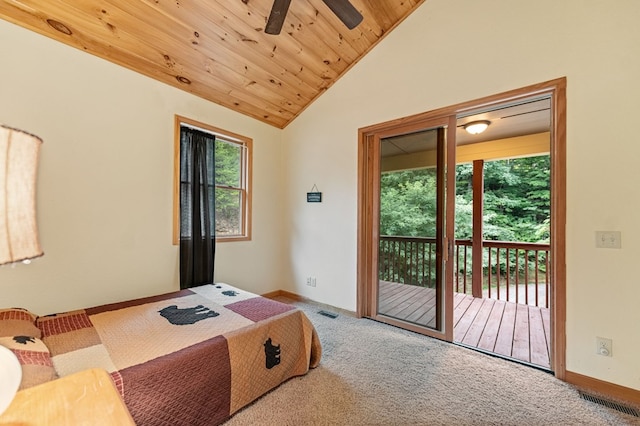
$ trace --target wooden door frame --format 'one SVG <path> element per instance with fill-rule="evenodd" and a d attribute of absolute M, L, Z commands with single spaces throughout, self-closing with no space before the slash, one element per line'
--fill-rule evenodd
<path fill-rule="evenodd" d="M 431 116 L 410 121 L 394 121 L 391 125 L 380 128 L 371 133 L 361 134 L 359 152 L 359 187 L 361 191 L 359 199 L 359 214 L 358 239 L 358 276 L 365 275 L 368 283 L 375 277 L 377 283 L 378 270 L 377 247 L 375 243 L 379 238 L 379 228 L 373 224 L 379 224 L 379 210 L 371 208 L 379 203 L 380 195 L 380 166 L 379 157 L 380 141 L 385 138 L 408 134 L 431 129 L 446 128 L 446 136 L 442 135 L 443 140 L 455 137 L 456 119 L 454 115 L 435 117 Z M 453 262 L 449 262 L 448 258 L 452 258 L 454 238 L 446 238 L 436 242 L 436 262 L 445 263 L 441 273 L 446 277 L 442 281 L 445 285 L 436 292 L 436 298 L 444 301 L 443 308 L 436 319 L 436 330 L 382 315 L 377 314 L 378 285 L 358 286 L 358 302 L 357 315 L 372 318 L 416 332 L 449 341 L 453 340 L 453 312 L 445 308 L 453 304 L 453 288 L 452 283 L 453 269 Z M 438 234 L 453 236 L 454 229 L 453 218 L 453 209 L 455 205 L 455 197 L 444 197 L 444 193 L 455 189 L 455 182 L 449 179 L 444 179 L 444 169 L 455 166 L 455 146 L 446 143 L 445 150 L 439 150 L 439 164 L 447 164 L 438 171 L 443 174 L 438 181 L 439 200 L 446 202 L 446 208 L 442 203 L 439 208 L 452 215 L 443 220 L 439 213 Z"/>
<path fill-rule="evenodd" d="M 376 286 L 371 284 L 377 279 L 377 248 L 372 244 L 379 238 L 378 231 L 372 225 L 379 215 L 372 207 L 375 194 L 374 183 L 379 175 L 379 169 L 372 168 L 372 164 L 380 163 L 370 147 L 380 140 L 381 135 L 392 133 L 400 128 L 414 128 L 421 131 L 425 122 L 435 120 L 450 119 L 466 112 L 482 109 L 535 96 L 549 96 L 551 100 L 551 217 L 550 242 L 551 252 L 550 273 L 553 286 L 551 290 L 552 350 L 552 367 L 556 377 L 565 381 L 566 369 L 566 77 L 557 79 L 470 101 L 362 128 L 358 132 L 358 212 L 357 277 L 357 301 L 356 312 L 358 317 L 371 317 L 372 300 L 377 296 Z M 447 164 L 456 159 L 451 157 L 451 150 L 455 151 L 455 144 L 448 143 Z M 445 294 L 451 299 L 445 301 L 451 309 L 453 295 Z M 449 330 L 450 335 L 444 339 L 451 341 L 453 337 L 453 330 Z M 449 329 L 453 325 L 445 324 Z M 453 246 L 449 243 L 448 251 Z"/>

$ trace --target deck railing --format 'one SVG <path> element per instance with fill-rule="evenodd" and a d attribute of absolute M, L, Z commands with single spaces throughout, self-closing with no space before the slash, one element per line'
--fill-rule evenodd
<path fill-rule="evenodd" d="M 549 268 L 549 244 L 507 242 L 484 240 L 482 254 L 483 261 L 481 283 L 483 297 L 544 307 L 549 307 L 550 284 L 547 272 Z M 436 247 L 434 238 L 387 236 L 381 236 L 379 252 L 379 279 L 389 281 L 428 287 L 435 287 L 435 261 Z M 460 293 L 473 294 L 472 242 L 468 240 L 456 240 L 454 251 L 454 291 Z"/>

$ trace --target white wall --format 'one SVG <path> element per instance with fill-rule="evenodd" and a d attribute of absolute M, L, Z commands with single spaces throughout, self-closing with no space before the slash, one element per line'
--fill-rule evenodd
<path fill-rule="evenodd" d="M 0 307 L 22 306 L 40 315 L 175 290 L 179 287 L 178 248 L 171 243 L 174 115 L 180 114 L 254 139 L 254 159 L 253 240 L 249 242 L 218 244 L 216 263 L 216 279 L 236 284 L 254 292 L 262 293 L 279 289 L 283 265 L 280 208 L 273 200 L 281 198 L 280 151 L 281 131 L 37 34 L 0 20 L 0 123 L 25 130 L 40 136 L 44 141 L 41 152 L 38 181 L 38 221 L 44 256 L 28 265 L 0 267 Z"/>
<path fill-rule="evenodd" d="M 633 123 L 637 122 L 637 100 L 640 95 L 640 55 L 636 55 L 640 41 L 640 2 L 633 0 L 539 0 L 535 1 L 489 0 L 429 0 L 388 36 L 373 51 L 283 131 L 287 222 L 291 225 L 289 291 L 342 308 L 356 310 L 357 128 L 567 76 L 567 370 L 640 390 L 640 354 L 638 264 L 640 245 L 638 166 L 640 146 Z M 595 249 L 595 230 L 622 231 L 622 250 Z M 613 358 L 607 358 L 595 354 L 595 336 L 613 338 Z M 323 193 L 323 204 L 306 204 L 305 194 L 315 182 Z M 317 288 L 304 286 L 305 276 L 317 275 Z"/>

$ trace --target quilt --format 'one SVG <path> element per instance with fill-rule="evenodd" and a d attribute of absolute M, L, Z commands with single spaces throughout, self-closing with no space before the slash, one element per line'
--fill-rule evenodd
<path fill-rule="evenodd" d="M 103 368 L 110 373 L 136 423 L 140 425 L 216 425 L 222 423 L 234 413 L 291 377 L 303 375 L 320 363 L 321 345 L 315 329 L 304 313 L 293 306 L 261 297 L 226 284 L 212 284 L 151 297 L 39 317 L 35 323 L 42 332 L 42 339 L 51 353 L 51 359 L 57 374 L 61 377 L 89 368 Z"/>

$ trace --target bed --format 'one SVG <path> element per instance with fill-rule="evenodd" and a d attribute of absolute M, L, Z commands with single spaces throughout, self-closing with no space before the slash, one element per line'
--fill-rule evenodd
<path fill-rule="evenodd" d="M 101 368 L 108 371 L 136 423 L 140 425 L 216 425 L 222 423 L 239 410 L 292 377 L 303 375 L 320 363 L 321 345 L 314 327 L 302 311 L 293 306 L 258 296 L 226 284 L 212 284 L 151 297 L 39 317 L 23 309 L 7 309 L 0 311 L 0 342 L 14 351 L 23 365 L 27 386 L 75 373 L 90 368 Z"/>

